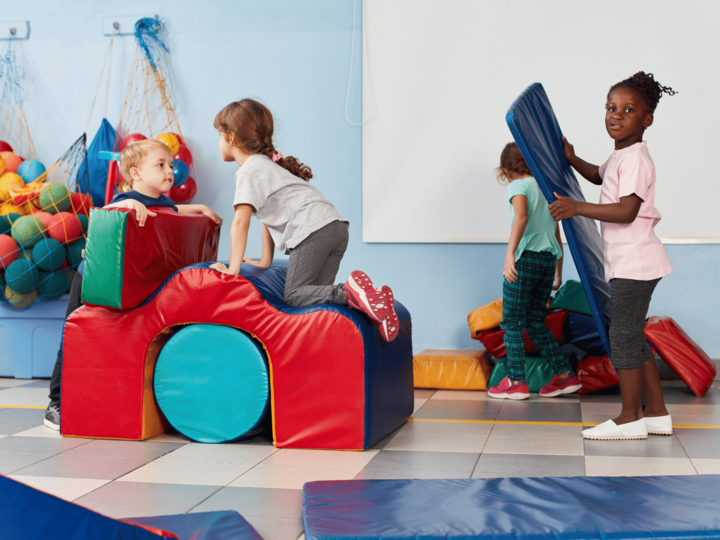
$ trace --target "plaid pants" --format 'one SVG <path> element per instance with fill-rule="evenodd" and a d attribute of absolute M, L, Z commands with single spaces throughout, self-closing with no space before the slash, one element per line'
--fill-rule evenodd
<path fill-rule="evenodd" d="M 526 379 L 525 370 L 525 350 L 523 330 L 527 332 L 531 340 L 545 360 L 549 362 L 557 375 L 572 368 L 561 352 L 556 340 L 545 323 L 547 312 L 546 306 L 552 289 L 556 266 L 556 257 L 548 252 L 539 252 L 525 251 L 516 263 L 518 278 L 515 283 L 510 283 L 505 278 L 503 288 L 503 319 L 500 327 L 505 331 L 504 340 L 507 352 L 507 361 L 511 380 L 517 381 Z"/>

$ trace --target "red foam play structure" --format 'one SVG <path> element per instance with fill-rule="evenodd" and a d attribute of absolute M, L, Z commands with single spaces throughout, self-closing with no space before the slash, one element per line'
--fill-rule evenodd
<path fill-rule="evenodd" d="M 615 369 L 612 365 L 608 355 L 602 357 L 594 356 L 587 356 L 580 360 L 577 370 L 577 374 L 582 384 L 579 394 L 585 394 L 602 390 L 619 385 L 619 378 Z"/>
<path fill-rule="evenodd" d="M 507 355 L 504 340 L 504 330 L 500 329 L 492 330 L 478 333 L 472 338 L 480 340 L 490 354 L 496 358 L 501 358 Z M 565 344 L 565 339 L 563 331 L 568 312 L 564 310 L 549 312 L 545 322 L 560 345 Z M 524 332 L 525 344 L 525 352 L 536 352 L 537 348 L 532 343 L 526 331 Z"/>
<path fill-rule="evenodd" d="M 716 367 L 708 356 L 684 331 L 672 318 L 665 316 L 649 318 L 645 328 L 645 335 L 647 340 L 655 349 L 660 356 L 679 377 L 698 397 L 702 396 L 709 390 L 716 375 Z"/>

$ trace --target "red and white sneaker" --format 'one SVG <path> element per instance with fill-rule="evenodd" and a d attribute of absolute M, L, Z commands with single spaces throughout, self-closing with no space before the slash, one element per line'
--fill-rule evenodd
<path fill-rule="evenodd" d="M 555 397 L 561 395 L 574 393 L 579 391 L 582 387 L 581 381 L 572 370 L 566 379 L 562 379 L 558 375 L 554 375 L 549 383 L 541 388 L 539 392 L 541 397 Z"/>
<path fill-rule="evenodd" d="M 343 289 L 348 298 L 348 305 L 353 308 L 367 314 L 374 323 L 380 324 L 388 317 L 390 310 L 389 311 L 388 301 L 393 301 L 391 295 L 388 299 L 380 290 L 374 288 L 371 279 L 363 272 L 357 270 L 352 272 Z"/>
<path fill-rule="evenodd" d="M 513 383 L 507 375 L 506 377 L 501 380 L 499 384 L 488 389 L 488 396 L 499 399 L 525 400 L 529 398 L 529 388 L 526 380 L 517 381 Z"/>
<path fill-rule="evenodd" d="M 383 300 L 388 306 L 388 316 L 379 324 L 378 324 L 382 338 L 387 342 L 391 342 L 397 337 L 399 330 L 399 319 L 394 309 L 394 299 L 392 291 L 389 286 L 381 286 L 379 291 Z"/>

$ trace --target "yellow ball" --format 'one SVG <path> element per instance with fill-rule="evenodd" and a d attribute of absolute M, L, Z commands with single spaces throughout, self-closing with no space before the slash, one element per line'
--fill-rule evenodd
<path fill-rule="evenodd" d="M 169 147 L 171 151 L 174 157 L 178 152 L 180 143 L 178 139 L 174 134 L 170 133 L 164 133 L 160 135 L 155 139 L 165 143 Z"/>
<path fill-rule="evenodd" d="M 15 173 L 11 172 L 7 172 L 0 176 L 0 201 L 4 201 L 10 197 L 9 192 L 11 188 L 22 189 L 25 185 L 25 183 L 21 177 Z M 18 186 L 13 185 L 18 183 Z"/>
<path fill-rule="evenodd" d="M 1 154 L 0 156 L 0 176 L 4 174 L 5 170 L 5 161 Z"/>
<path fill-rule="evenodd" d="M 26 307 L 32 304 L 36 300 L 38 296 L 37 292 L 33 290 L 29 293 L 23 294 L 13 291 L 10 287 L 6 285 L 4 292 L 5 297 L 8 302 L 15 307 Z"/>
<path fill-rule="evenodd" d="M 15 214 L 26 215 L 30 212 L 27 211 L 26 202 L 22 205 L 18 206 L 13 205 L 11 202 L 7 202 L 0 204 L 0 215 Z"/>

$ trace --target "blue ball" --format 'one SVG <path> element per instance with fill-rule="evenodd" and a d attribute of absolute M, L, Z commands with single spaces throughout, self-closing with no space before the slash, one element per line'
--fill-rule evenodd
<path fill-rule="evenodd" d="M 5 281 L 4 274 L 3 272 L 0 272 L 0 289 L 4 289 L 5 285 L 6 285 Z"/>
<path fill-rule="evenodd" d="M 53 239 L 44 238 L 37 243 L 32 249 L 32 261 L 38 266 L 40 270 L 48 272 L 59 270 L 65 259 L 65 251 L 63 245 L 59 242 Z"/>
<path fill-rule="evenodd" d="M 187 165 L 182 161 L 178 159 L 174 159 L 174 167 L 173 171 L 174 177 L 174 186 L 179 186 L 185 183 L 188 178 L 189 174 L 189 169 Z"/>
<path fill-rule="evenodd" d="M 24 259 L 22 260 L 16 260 L 7 267 L 5 275 L 6 284 L 14 291 L 21 294 L 25 294 L 29 293 L 36 288 L 39 281 L 39 273 L 37 267 L 33 265 L 30 261 Z"/>
<path fill-rule="evenodd" d="M 32 182 L 42 175 L 46 170 L 45 166 L 37 160 L 29 159 L 21 163 L 17 170 L 17 174 L 27 183 Z"/>

